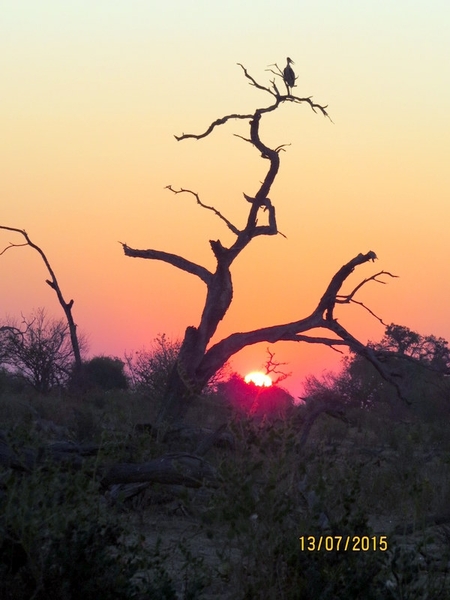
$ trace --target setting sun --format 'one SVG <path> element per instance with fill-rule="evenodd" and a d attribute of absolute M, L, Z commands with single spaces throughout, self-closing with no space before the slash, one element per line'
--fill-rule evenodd
<path fill-rule="evenodd" d="M 247 374 L 244 379 L 247 384 L 251 382 L 258 386 L 270 387 L 272 384 L 271 378 L 267 375 L 261 372 L 252 372 Z"/>

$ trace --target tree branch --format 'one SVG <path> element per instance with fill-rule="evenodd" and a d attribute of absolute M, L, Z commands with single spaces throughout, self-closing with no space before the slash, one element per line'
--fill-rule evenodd
<path fill-rule="evenodd" d="M 279 233 L 277 227 L 275 212 L 275 208 L 272 204 L 269 198 L 266 198 L 264 202 L 264 210 L 268 210 L 269 215 L 268 216 L 269 225 L 261 226 L 256 226 L 253 232 L 253 237 L 261 235 L 275 235 Z"/>
<path fill-rule="evenodd" d="M 327 321 L 327 328 L 334 332 L 343 340 L 347 342 L 348 347 L 356 353 L 366 358 L 376 369 L 384 379 L 390 383 L 396 388 L 398 396 L 407 404 L 412 404 L 405 396 L 402 388 L 394 373 L 390 372 L 379 359 L 374 349 L 363 344 L 353 336 L 335 320 L 331 321 Z"/>
<path fill-rule="evenodd" d="M 254 116 L 251 114 L 244 115 L 240 114 L 230 114 L 216 120 L 212 123 L 210 125 L 204 133 L 200 134 L 183 134 L 179 136 L 174 136 L 177 141 L 192 138 L 198 140 L 208 136 L 216 127 L 224 124 L 230 120 L 234 119 L 241 120 L 247 120 L 252 118 Z M 277 107 L 274 105 L 272 109 L 273 110 Z"/>
<path fill-rule="evenodd" d="M 330 117 L 326 110 L 327 106 L 323 106 L 312 101 L 312 97 L 301 98 L 290 94 L 281 95 L 274 81 L 271 82 L 274 90 L 257 83 L 255 79 L 250 75 L 245 67 L 241 64 L 237 63 L 243 70 L 246 78 L 250 80 L 250 85 L 267 92 L 273 96 L 279 101 L 282 102 L 287 101 L 297 103 L 308 103 L 313 111 L 317 113 L 317 109 L 332 122 Z M 281 77 L 283 80 L 283 71 L 275 64 L 279 72 L 278 73 L 269 69 L 268 70 L 274 74 Z M 269 109 L 273 111 L 273 108 Z"/>
<path fill-rule="evenodd" d="M 19 244 L 15 244 L 10 242 L 8 246 L 7 246 L 0 252 L 0 256 L 4 254 L 8 250 L 12 248 L 29 246 L 28 245 L 28 243 Z M 12 228 L 7 228 L 10 229 Z"/>
<path fill-rule="evenodd" d="M 235 235 L 239 235 L 240 231 L 225 217 L 216 209 L 212 206 L 209 206 L 203 203 L 200 199 L 198 193 L 188 189 L 180 188 L 179 190 L 175 190 L 170 184 L 164 188 L 169 190 L 175 194 L 185 193 L 189 193 L 195 197 L 198 204 L 202 207 L 213 212 L 222 220 L 224 221 L 227 226 Z"/>
<path fill-rule="evenodd" d="M 61 305 L 67 306 L 67 304 L 62 296 L 56 276 L 46 256 L 40 247 L 33 243 L 29 237 L 25 230 L 23 230 L 16 228 L 4 226 L 0 226 L 0 230 L 1 229 L 18 233 L 22 235 L 25 239 L 27 243 L 21 244 L 11 244 L 3 250 L 1 254 L 2 254 L 8 249 L 12 247 L 20 247 L 28 245 L 37 251 L 40 255 L 51 277 L 51 281 L 47 280 L 46 281 L 56 292 Z"/>
<path fill-rule="evenodd" d="M 357 291 L 370 281 L 374 281 L 381 284 L 385 285 L 387 283 L 376 278 L 382 275 L 387 275 L 393 278 L 399 277 L 386 271 L 382 271 L 370 277 L 365 279 L 358 284 L 350 294 L 346 295 L 336 295 L 336 303 L 344 304 L 349 303 L 353 303 L 357 304 L 362 307 L 381 323 L 385 327 L 388 325 L 368 307 L 362 302 L 354 299 L 354 295 L 355 295 Z"/>
<path fill-rule="evenodd" d="M 379 321 L 382 325 L 386 327 L 387 325 L 381 318 L 362 302 L 351 299 L 350 302 L 358 305 L 365 309 L 372 316 Z"/>
<path fill-rule="evenodd" d="M 279 367 L 286 366 L 289 363 L 275 361 L 275 352 L 271 352 L 268 347 L 266 350 L 268 357 L 264 366 L 266 376 L 272 374 L 277 376 L 273 381 L 274 386 L 278 384 L 292 375 L 292 372 L 287 373 L 279 369 L 281 368 Z"/>
<path fill-rule="evenodd" d="M 256 330 L 245 332 L 234 333 L 213 345 L 205 354 L 198 371 L 199 375 L 203 376 L 207 380 L 216 372 L 219 365 L 222 366 L 226 362 L 235 354 L 245 347 L 262 342 L 274 343 L 280 341 L 303 341 L 299 335 L 300 333 L 320 326 L 321 321 L 320 316 L 313 314 L 304 319 L 290 323 L 265 327 Z"/>
<path fill-rule="evenodd" d="M 337 299 L 338 293 L 344 282 L 357 266 L 370 260 L 374 261 L 378 258 L 373 251 L 369 251 L 366 255 L 360 254 L 347 263 L 335 274 L 320 301 L 316 310 L 318 312 L 323 315 L 326 310 L 326 320 L 333 320 L 333 312 Z"/>
<path fill-rule="evenodd" d="M 246 78 L 250 80 L 250 85 L 267 92 L 272 95 L 276 98 L 280 98 L 280 95 L 275 87 L 275 91 L 273 91 L 269 88 L 261 85 L 249 74 L 247 70 L 241 63 L 237 63 L 237 65 L 241 67 L 243 71 Z"/>
<path fill-rule="evenodd" d="M 402 393 L 397 381 L 387 372 L 374 353 L 355 338 L 333 318 L 333 311 L 338 293 L 343 284 L 356 267 L 370 260 L 374 261 L 376 256 L 373 250 L 364 255 L 361 253 L 344 265 L 333 277 L 317 307 L 308 317 L 293 322 L 265 327 L 252 331 L 235 333 L 215 344 L 207 351 L 199 368 L 199 372 L 206 377 L 217 370 L 218 364 L 223 364 L 232 356 L 247 346 L 262 342 L 274 343 L 278 341 L 291 341 L 323 344 L 337 351 L 336 346 L 345 346 L 365 356 L 371 361 L 383 377 L 394 385 L 403 399 Z M 326 329 L 334 333 L 338 337 L 334 338 L 304 335 L 304 332 L 314 329 Z M 352 291 L 352 296 L 363 286 L 359 285 Z M 366 280 L 369 281 L 380 274 Z"/>
<path fill-rule="evenodd" d="M 365 279 L 358 284 L 349 295 L 337 295 L 336 300 L 337 303 L 349 303 L 358 290 L 370 281 L 374 281 L 381 284 L 385 285 L 387 283 L 376 278 L 382 275 L 386 275 L 393 278 L 398 278 L 398 276 L 386 271 L 381 271 Z"/>
<path fill-rule="evenodd" d="M 205 268 L 178 255 L 151 249 L 142 250 L 130 248 L 126 243 L 119 242 L 123 248 L 125 256 L 136 258 L 150 259 L 163 261 L 198 277 L 207 285 L 211 284 L 212 277 L 212 273 Z"/>
<path fill-rule="evenodd" d="M 237 63 L 242 69 L 246 78 L 250 80 L 250 84 L 258 89 L 268 93 L 275 98 L 275 102 L 267 107 L 257 109 L 254 114 L 242 114 L 234 113 L 215 120 L 202 134 L 183 134 L 179 136 L 174 136 L 177 141 L 191 138 L 198 140 L 208 136 L 215 128 L 226 123 L 231 120 L 250 120 L 254 118 L 256 114 L 261 115 L 276 110 L 279 105 L 284 102 L 307 103 L 316 114 L 318 110 L 331 121 L 331 119 L 327 112 L 327 106 L 323 106 L 312 101 L 311 97 L 302 98 L 289 95 L 283 95 L 279 94 L 278 90 L 274 84 L 275 93 L 269 88 L 257 83 L 255 79 L 250 75 L 245 67 L 241 64 Z"/>

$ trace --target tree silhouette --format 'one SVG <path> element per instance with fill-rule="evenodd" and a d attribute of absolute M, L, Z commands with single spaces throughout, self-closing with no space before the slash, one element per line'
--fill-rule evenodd
<path fill-rule="evenodd" d="M 248 121 L 250 137 L 242 139 L 252 145 L 269 164 L 264 179 L 253 196 L 243 194 L 248 206 L 248 217 L 243 227 L 235 225 L 213 206 L 206 205 L 195 191 L 182 188 L 177 190 L 170 186 L 166 187 L 174 194 L 184 193 L 193 196 L 201 207 L 214 213 L 236 237 L 231 245 L 225 247 L 220 240 L 210 240 L 210 246 L 215 258 L 216 268 L 212 271 L 181 256 L 153 249 L 136 249 L 122 243 L 124 254 L 128 257 L 158 260 L 168 263 L 201 279 L 207 287 L 206 298 L 199 325 L 187 327 L 177 360 L 168 378 L 165 394 L 156 423 L 182 421 L 193 400 L 202 390 L 212 376 L 235 354 L 247 346 L 261 342 L 274 343 L 283 340 L 327 345 L 332 348 L 347 347 L 368 359 L 383 376 L 401 391 L 397 381 L 380 361 L 373 349 L 356 339 L 334 316 L 335 305 L 357 303 L 373 314 L 363 303 L 355 299 L 357 292 L 369 281 L 383 283 L 381 276 L 395 277 L 384 270 L 362 281 L 350 293 L 341 293 L 342 286 L 351 273 L 359 266 L 377 258 L 374 251 L 358 254 L 339 269 L 328 284 L 315 309 L 308 315 L 289 323 L 274 324 L 251 331 L 234 333 L 210 346 L 210 341 L 216 331 L 218 325 L 225 316 L 233 299 L 233 290 L 231 268 L 234 261 L 256 237 L 263 235 L 270 236 L 278 234 L 275 206 L 269 196 L 271 188 L 279 171 L 281 145 L 275 148 L 268 147 L 260 138 L 260 125 L 264 116 L 281 108 L 285 103 L 306 104 L 315 112 L 329 118 L 327 107 L 314 102 L 311 97 L 299 97 L 289 94 L 280 94 L 274 78 L 268 87 L 259 83 L 251 76 L 243 65 L 239 64 L 250 85 L 268 94 L 272 103 L 249 114 L 232 113 L 212 122 L 203 133 L 175 136 L 178 141 L 193 139 L 199 140 L 212 134 L 216 128 L 234 120 Z M 309 330 L 324 329 L 325 336 L 304 335 Z M 277 71 L 269 70 L 276 76 L 283 78 L 281 69 L 275 64 Z M 259 224 L 258 219 L 266 215 L 265 224 Z"/>
<path fill-rule="evenodd" d="M 64 385 L 73 373 L 73 348 L 71 343 L 69 325 L 62 319 L 52 319 L 47 316 L 45 309 L 39 307 L 28 317 L 23 316 L 21 325 L 14 321 L 8 325 L 0 327 L 1 341 L 3 353 L 1 361 L 11 371 L 27 382 L 39 392 L 46 394 L 54 387 Z M 84 338 L 77 339 L 81 353 L 86 345 Z"/>
<path fill-rule="evenodd" d="M 72 315 L 73 299 L 68 302 L 65 300 L 55 273 L 44 251 L 36 244 L 32 241 L 26 231 L 18 228 L 0 225 L 0 230 L 8 231 L 20 234 L 25 239 L 25 243 L 10 243 L 0 252 L 0 256 L 10 249 L 18 247 L 28 246 L 35 250 L 41 257 L 51 278 L 44 281 L 53 289 L 57 297 L 58 301 L 64 312 L 68 327 L 73 354 L 74 364 L 74 370 L 72 380 L 74 384 L 78 387 L 82 385 L 82 361 L 80 345 L 77 333 L 77 326 Z"/>

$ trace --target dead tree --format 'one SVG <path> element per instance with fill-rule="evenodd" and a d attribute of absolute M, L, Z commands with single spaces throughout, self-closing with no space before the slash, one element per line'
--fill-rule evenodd
<path fill-rule="evenodd" d="M 187 327 L 177 361 L 169 376 L 164 398 L 156 423 L 181 421 L 193 400 L 202 390 L 213 375 L 235 354 L 247 346 L 262 342 L 274 343 L 282 340 L 326 345 L 334 349 L 346 347 L 366 357 L 386 379 L 400 389 L 396 380 L 386 369 L 373 350 L 356 339 L 335 317 L 334 311 L 337 304 L 358 303 L 371 312 L 369 308 L 354 298 L 357 293 L 368 281 L 384 282 L 378 278 L 383 275 L 393 277 L 389 272 L 381 271 L 361 282 L 350 293 L 342 294 L 340 289 L 354 269 L 367 262 L 377 259 L 374 251 L 358 254 L 338 270 L 326 288 L 316 307 L 311 314 L 290 323 L 275 324 L 252 331 L 231 334 L 211 346 L 210 341 L 220 322 L 226 315 L 233 298 L 231 267 L 238 255 L 258 236 L 264 235 L 271 236 L 278 234 L 275 208 L 269 194 L 280 167 L 280 152 L 283 146 L 270 148 L 260 138 L 260 123 L 265 115 L 281 108 L 286 102 L 309 105 L 312 110 L 329 118 L 326 107 L 314 102 L 311 97 L 299 97 L 292 95 L 281 95 L 273 79 L 268 87 L 260 84 L 250 75 L 245 67 L 239 65 L 250 85 L 268 94 L 271 98 L 270 104 L 249 114 L 230 114 L 216 120 L 202 133 L 175 136 L 178 141 L 190 139 L 199 140 L 208 136 L 218 127 L 232 120 L 248 121 L 249 127 L 249 138 L 242 138 L 254 147 L 268 164 L 266 176 L 253 195 L 243 194 L 248 206 L 248 217 L 243 227 L 235 225 L 214 207 L 203 203 L 198 194 L 191 190 L 167 187 L 173 194 L 184 193 L 193 196 L 201 207 L 214 213 L 235 236 L 234 242 L 226 248 L 219 240 L 210 240 L 210 246 L 215 258 L 216 266 L 214 272 L 181 256 L 153 249 L 135 249 L 123 243 L 123 250 L 127 257 L 160 260 L 200 278 L 206 286 L 206 298 L 199 325 Z M 324 329 L 325 336 L 304 335 L 310 330 Z M 257 224 L 264 212 L 267 216 L 266 224 Z"/>
<path fill-rule="evenodd" d="M 3 249 L 0 255 L 5 253 L 9 249 L 17 247 L 29 246 L 38 252 L 42 259 L 51 278 L 45 281 L 55 292 L 59 302 L 64 312 L 68 325 L 74 360 L 74 366 L 73 381 L 77 384 L 81 384 L 82 376 L 82 361 L 79 341 L 77 334 L 77 326 L 74 321 L 72 313 L 72 309 L 74 302 L 72 298 L 68 303 L 65 300 L 55 274 L 44 252 L 39 246 L 32 242 L 25 230 L 0 225 L 0 229 L 21 234 L 25 240 L 23 244 L 11 243 Z"/>

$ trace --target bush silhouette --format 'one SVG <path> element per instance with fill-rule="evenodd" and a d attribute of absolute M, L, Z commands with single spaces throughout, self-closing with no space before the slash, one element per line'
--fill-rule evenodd
<path fill-rule="evenodd" d="M 99 388 L 106 391 L 111 390 L 124 389 L 128 389 L 128 380 L 124 372 L 124 363 L 119 359 L 115 357 L 99 356 L 91 359 L 84 364 L 84 374 L 87 387 Z"/>

